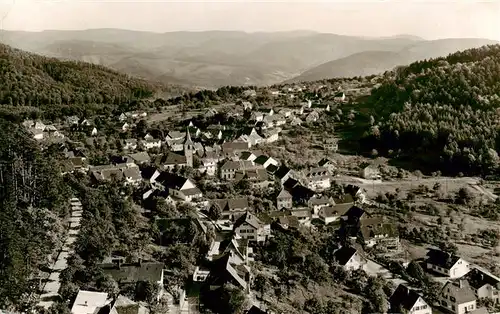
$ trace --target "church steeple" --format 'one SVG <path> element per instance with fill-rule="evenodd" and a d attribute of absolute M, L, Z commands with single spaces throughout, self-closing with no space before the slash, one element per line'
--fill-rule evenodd
<path fill-rule="evenodd" d="M 187 128 L 186 131 L 186 135 L 184 145 L 184 154 L 186 158 L 186 162 L 187 166 L 192 167 L 193 167 L 193 157 L 194 145 L 190 135 L 189 128 Z"/>

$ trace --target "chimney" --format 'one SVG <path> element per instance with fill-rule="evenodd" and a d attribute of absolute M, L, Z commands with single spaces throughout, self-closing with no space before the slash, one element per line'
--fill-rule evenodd
<path fill-rule="evenodd" d="M 87 306 L 88 304 L 86 300 L 84 302 L 84 306 Z"/>
<path fill-rule="evenodd" d="M 121 267 L 122 262 L 121 258 L 117 258 L 119 259 L 116 259 L 116 264 L 119 270 Z"/>
<path fill-rule="evenodd" d="M 141 266 L 142 264 L 142 258 L 138 258 L 138 265 Z"/>

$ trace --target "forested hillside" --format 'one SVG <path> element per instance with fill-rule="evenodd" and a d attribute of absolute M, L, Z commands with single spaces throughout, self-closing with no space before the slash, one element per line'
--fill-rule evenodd
<path fill-rule="evenodd" d="M 451 173 L 487 174 L 496 171 L 498 162 L 500 115 L 500 45 L 494 45 L 455 53 L 446 57 L 417 62 L 405 67 L 398 69 L 387 77 L 386 82 L 372 92 L 371 100 L 373 107 L 374 122 L 370 131 L 365 137 L 363 142 L 365 149 L 376 149 L 378 153 L 387 153 L 397 157 L 413 161 L 415 165 L 434 168 Z"/>
<path fill-rule="evenodd" d="M 175 91 L 175 87 L 158 85 L 124 75 L 104 67 L 82 62 L 63 62 L 53 58 L 48 58 L 29 53 L 0 44 L 0 96 L 0 104 L 16 106 L 29 106 L 44 108 L 70 105 L 74 107 L 93 104 L 100 104 L 117 105 L 130 100 L 153 96 L 155 92 L 168 90 Z"/>
<path fill-rule="evenodd" d="M 38 280 L 34 280 L 39 268 L 46 263 L 48 255 L 54 251 L 60 241 L 62 226 L 60 222 L 66 211 L 65 203 L 68 196 L 57 166 L 53 159 L 49 154 L 49 150 L 42 151 L 27 132 L 19 125 L 0 118 L 0 197 L 0 309 L 20 309 L 32 301 L 31 293 L 37 290 Z"/>

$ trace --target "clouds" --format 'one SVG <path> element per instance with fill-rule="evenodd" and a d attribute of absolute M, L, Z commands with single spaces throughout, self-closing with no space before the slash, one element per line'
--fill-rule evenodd
<path fill-rule="evenodd" d="M 4 29 L 39 31 L 53 29 L 120 28 L 161 32 L 183 30 L 215 30 L 275 31 L 305 29 L 349 35 L 372 36 L 386 36 L 403 33 L 418 35 L 428 39 L 448 37 L 485 37 L 500 40 L 500 2 L 481 3 L 476 1 L 443 1 L 439 2 L 421 1 L 366 1 L 328 1 L 324 0 L 308 1 L 281 0 L 265 1 L 224 0 L 214 1 L 195 1 L 191 0 L 177 1 L 166 0 L 162 1 L 70 0 L 19 0 L 12 6 L 13 0 L 0 0 L 0 16 L 11 6 L 12 10 L 4 22 Z"/>

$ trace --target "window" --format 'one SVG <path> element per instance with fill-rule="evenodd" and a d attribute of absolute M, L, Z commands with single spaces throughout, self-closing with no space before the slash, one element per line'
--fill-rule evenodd
<path fill-rule="evenodd" d="M 423 305 L 419 308 L 421 309 L 424 310 L 422 309 L 427 309 L 428 306 L 427 305 Z"/>
<path fill-rule="evenodd" d="M 417 305 L 414 309 L 414 311 L 416 311 L 420 310 L 420 307 L 418 306 Z"/>
<path fill-rule="evenodd" d="M 455 306 L 453 305 L 451 306 L 453 311 L 455 310 Z"/>
<path fill-rule="evenodd" d="M 441 304 L 444 306 L 447 306 L 447 302 L 445 300 L 441 300 Z"/>
<path fill-rule="evenodd" d="M 468 308 L 469 310 L 473 310 L 474 308 L 474 304 L 470 305 Z"/>
<path fill-rule="evenodd" d="M 456 300 L 453 296 L 450 296 L 450 300 L 453 302 L 457 301 Z"/>

